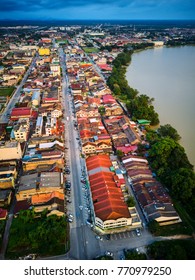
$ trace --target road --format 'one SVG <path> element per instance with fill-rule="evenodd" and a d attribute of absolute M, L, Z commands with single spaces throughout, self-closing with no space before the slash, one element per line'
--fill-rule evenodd
<path fill-rule="evenodd" d="M 28 76 L 32 70 L 35 65 L 38 55 L 36 54 L 32 60 L 32 61 L 28 69 L 23 77 L 22 81 L 20 83 L 17 87 L 14 93 L 9 101 L 8 105 L 5 109 L 0 118 L 0 123 L 6 123 L 8 122 L 10 117 L 7 115 L 12 113 L 11 112 L 15 105 L 18 101 L 21 93 L 21 90 L 26 81 L 28 77 Z"/>
<path fill-rule="evenodd" d="M 86 224 L 87 219 L 90 217 L 88 212 L 89 208 L 88 195 L 85 190 L 82 186 L 81 179 L 82 172 L 85 168 L 85 162 L 80 156 L 80 148 L 79 143 L 77 139 L 75 139 L 79 137 L 77 129 L 75 129 L 73 121 L 75 120 L 74 115 L 72 109 L 72 97 L 69 91 L 68 84 L 68 78 L 66 74 L 65 55 L 60 47 L 59 52 L 63 77 L 62 84 L 62 88 L 63 94 L 62 100 L 65 111 L 64 115 L 65 123 L 65 145 L 67 149 L 65 150 L 67 159 L 66 164 L 70 166 L 71 174 L 67 175 L 67 179 L 71 181 L 71 197 L 72 203 L 67 205 L 68 209 L 68 213 L 73 214 L 74 218 L 73 223 L 70 223 L 70 249 L 69 254 L 70 258 L 77 259 L 89 259 L 93 258 L 94 253 L 94 249 L 99 253 L 100 247 L 99 242 L 95 239 L 95 235 L 91 229 Z M 93 249 L 91 245 L 91 244 L 93 244 Z"/>

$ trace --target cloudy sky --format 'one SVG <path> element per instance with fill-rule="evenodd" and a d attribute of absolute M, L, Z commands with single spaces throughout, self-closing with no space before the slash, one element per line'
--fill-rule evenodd
<path fill-rule="evenodd" d="M 37 19 L 41 20 L 52 19 L 129 19 L 195 19 L 195 0 L 0 0 L 0 19 Z"/>

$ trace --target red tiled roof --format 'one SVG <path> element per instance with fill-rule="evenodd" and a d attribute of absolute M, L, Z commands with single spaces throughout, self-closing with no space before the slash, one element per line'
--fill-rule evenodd
<path fill-rule="evenodd" d="M 41 194 L 33 195 L 31 199 L 31 201 L 33 205 L 47 202 L 51 200 L 52 198 L 56 197 L 62 200 L 64 200 L 64 194 L 60 193 L 56 191 L 53 191 L 55 192 L 44 194 L 46 193 Z"/>
<path fill-rule="evenodd" d="M 129 219 L 130 215 L 128 208 L 123 199 L 123 195 L 121 189 L 117 185 L 114 179 L 116 175 L 112 172 L 108 170 L 109 171 L 102 171 L 101 170 L 95 173 L 96 174 L 89 175 L 89 179 L 92 196 L 94 204 L 95 214 L 98 217 L 103 221 L 111 219 L 116 219 L 124 217 Z M 99 155 L 97 156 L 91 156 L 86 159 L 87 170 L 89 171 L 98 168 L 108 167 L 108 168 L 112 165 L 110 159 L 108 155 Z"/>
<path fill-rule="evenodd" d="M 118 145 L 117 150 L 121 150 L 122 152 L 126 154 L 130 152 L 133 152 L 137 150 L 137 145 L 133 145 L 131 146 L 119 146 Z"/>
<path fill-rule="evenodd" d="M 111 162 L 109 156 L 107 155 L 97 155 L 99 156 L 94 155 L 96 156 L 91 156 L 86 159 L 86 163 L 88 171 L 90 170 L 101 166 L 102 167 L 108 167 L 108 169 L 111 165 Z"/>
<path fill-rule="evenodd" d="M 27 116 L 31 115 L 32 111 L 31 112 L 31 108 L 25 107 L 21 107 L 17 108 L 13 108 L 11 114 L 11 116 Z"/>
<path fill-rule="evenodd" d="M 99 64 L 98 62 L 98 66 L 103 70 L 110 71 L 112 71 L 112 67 L 111 67 L 107 64 Z"/>
<path fill-rule="evenodd" d="M 110 94 L 107 94 L 103 95 L 102 99 L 103 97 L 103 103 L 107 104 L 108 103 L 116 103 L 116 101 L 112 95 Z"/>

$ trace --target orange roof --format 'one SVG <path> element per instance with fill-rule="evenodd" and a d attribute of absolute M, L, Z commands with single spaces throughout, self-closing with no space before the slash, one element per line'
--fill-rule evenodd
<path fill-rule="evenodd" d="M 51 193 L 41 194 L 37 194 L 32 196 L 31 199 L 31 203 L 34 204 L 38 204 L 47 202 L 53 198 L 56 197 L 62 200 L 64 200 L 64 194 L 62 193 L 60 193 L 56 191 L 55 191 Z"/>
<path fill-rule="evenodd" d="M 94 169 L 98 167 L 108 167 L 108 168 L 112 165 L 110 159 L 108 155 L 94 155 L 96 156 L 91 156 L 86 159 L 86 163 L 88 171 Z"/>
<path fill-rule="evenodd" d="M 101 171 L 101 167 L 109 167 L 112 165 L 110 159 L 108 155 L 97 155 L 91 156 L 86 159 L 86 163 L 88 171 L 95 169 L 99 167 L 100 171 L 92 175 L 89 175 L 89 179 L 92 196 L 94 205 L 95 215 L 104 221 L 111 219 L 116 219 L 124 217 L 129 219 L 130 214 L 127 206 L 124 201 L 123 195 L 121 189 L 117 185 L 114 179 L 116 176 L 113 172 L 109 171 Z"/>

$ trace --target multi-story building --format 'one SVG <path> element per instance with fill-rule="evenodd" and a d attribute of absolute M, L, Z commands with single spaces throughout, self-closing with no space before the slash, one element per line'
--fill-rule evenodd
<path fill-rule="evenodd" d="M 23 142 L 28 140 L 29 130 L 29 119 L 27 118 L 23 118 L 25 119 L 19 119 L 16 125 L 14 125 L 13 130 L 14 139 L 20 142 Z"/>

